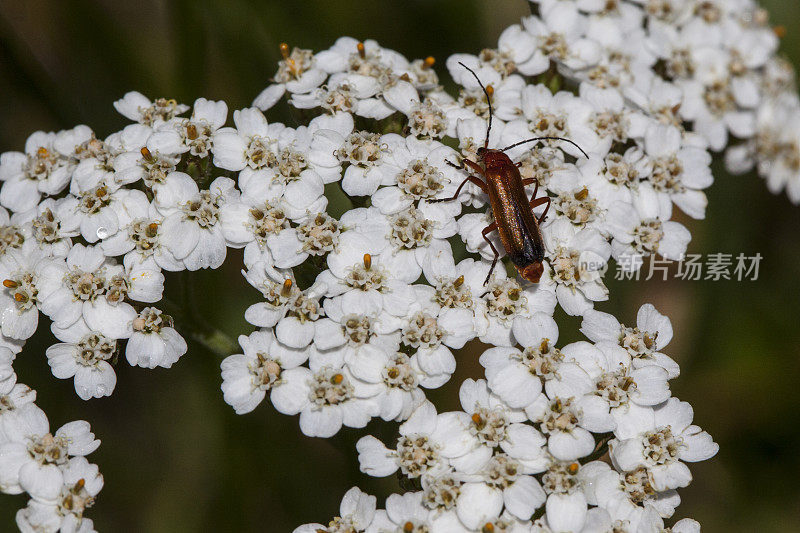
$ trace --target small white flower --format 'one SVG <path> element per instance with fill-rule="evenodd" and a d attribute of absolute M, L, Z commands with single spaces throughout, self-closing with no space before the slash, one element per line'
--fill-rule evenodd
<path fill-rule="evenodd" d="M 349 427 L 364 427 L 376 413 L 378 407 L 370 398 L 370 391 L 358 383 L 346 369 L 324 366 L 313 372 L 305 367 L 296 367 L 282 372 L 284 384 L 271 393 L 271 400 L 276 409 L 283 414 L 300 414 L 300 429 L 307 436 L 327 438 L 336 435 L 343 425 Z"/>
<path fill-rule="evenodd" d="M 17 513 L 16 518 L 17 526 L 25 533 L 37 531 L 74 531 L 82 533 L 89 533 L 94 531 L 91 519 L 83 517 L 83 513 L 94 504 L 95 498 L 104 485 L 103 477 L 99 472 L 97 465 L 91 464 L 83 457 L 72 457 L 63 468 L 63 484 L 60 495 L 54 502 L 45 502 L 34 499 L 29 500 L 28 505 Z"/>
<path fill-rule="evenodd" d="M 54 331 L 62 342 L 49 347 L 45 353 L 54 376 L 60 379 L 74 378 L 75 391 L 81 399 L 86 400 L 111 395 L 116 385 L 117 377 L 109 361 L 116 356 L 117 350 L 116 341 L 88 328 L 83 321 L 80 320 L 68 328 Z"/>
<path fill-rule="evenodd" d="M 42 287 L 39 280 L 50 263 L 43 255 L 41 250 L 34 246 L 28 246 L 22 249 L 8 249 L 0 258 L 0 279 L 2 279 L 3 289 L 0 293 L 0 312 L 2 316 L 2 335 L 11 339 L 25 340 L 32 336 L 38 327 L 39 310 L 42 305 L 43 299 L 48 290 Z"/>
<path fill-rule="evenodd" d="M 671 216 L 671 203 L 673 202 L 692 218 L 700 219 L 704 217 L 707 200 L 702 190 L 710 186 L 713 180 L 709 166 L 711 158 L 710 154 L 703 149 L 692 146 L 682 146 L 680 131 L 674 127 L 654 124 L 648 128 L 645 136 L 644 147 L 653 164 L 653 172 L 648 179 L 659 196 L 660 212 L 667 217 Z"/>
<path fill-rule="evenodd" d="M 42 299 L 41 303 L 42 311 L 52 319 L 57 328 L 66 329 L 83 318 L 89 328 L 100 332 L 105 336 L 116 339 L 129 337 L 131 330 L 131 324 L 136 315 L 134 308 L 124 300 L 131 289 L 131 283 L 123 267 L 106 258 L 99 247 L 88 247 L 78 244 L 71 249 L 66 259 L 53 259 L 46 262 L 40 270 L 37 284 Z M 147 278 L 155 277 L 147 274 Z"/>
<path fill-rule="evenodd" d="M 171 316 L 163 315 L 161 311 L 153 307 L 145 307 L 132 322 L 132 333 L 127 343 L 125 353 L 127 361 L 133 366 L 148 368 L 162 367 L 169 368 L 188 350 L 185 340 L 172 326 Z"/>
<path fill-rule="evenodd" d="M 44 412 L 33 404 L 29 404 L 15 411 L 5 427 L 6 441 L 0 447 L 0 486 L 4 492 L 13 493 L 27 492 L 34 498 L 47 502 L 55 501 L 60 494 L 64 480 L 64 468 L 72 456 L 85 456 L 97 449 L 100 443 L 90 431 L 89 423 L 82 421 L 71 422 L 63 426 L 53 434 L 50 433 L 48 420 Z"/>
<path fill-rule="evenodd" d="M 615 471 L 606 463 L 595 461 L 582 466 L 580 473 L 583 488 L 588 502 L 607 511 L 609 521 L 616 520 L 628 522 L 629 527 L 638 528 L 655 527 L 654 519 L 671 517 L 680 500 L 676 490 L 656 492 L 651 483 L 646 469 L 642 468 L 632 472 L 622 473 Z"/>
<path fill-rule="evenodd" d="M 592 310 L 585 313 L 580 330 L 585 336 L 595 343 L 608 342 L 618 344 L 627 350 L 631 356 L 633 367 L 638 368 L 650 365 L 656 365 L 665 369 L 671 380 L 679 375 L 679 368 L 676 362 L 661 352 L 672 339 L 673 331 L 669 318 L 658 312 L 652 304 L 645 304 L 640 307 L 637 316 L 637 327 L 626 327 L 610 314 Z"/>
<path fill-rule="evenodd" d="M 606 268 L 606 264 L 611 252 L 611 247 L 598 231 L 590 228 L 579 230 L 565 219 L 558 219 L 544 229 L 544 238 L 547 250 L 548 265 L 539 284 L 555 292 L 560 306 L 570 315 L 581 315 L 592 308 L 596 301 L 608 300 L 608 291 L 601 278 Z"/>
<path fill-rule="evenodd" d="M 691 473 L 683 461 L 692 462 L 706 460 L 714 456 L 719 449 L 718 444 L 714 443 L 710 435 L 691 423 L 694 414 L 690 404 L 672 398 L 655 408 L 631 408 L 631 412 L 624 424 L 620 424 L 615 432 L 616 438 L 609 443 L 612 460 L 617 468 L 626 472 L 634 471 L 641 467 L 647 470 L 649 480 L 655 490 L 662 491 L 686 486 L 692 481 Z"/>
<path fill-rule="evenodd" d="M 113 103 L 115 109 L 121 114 L 130 120 L 150 126 L 157 126 L 188 110 L 189 106 L 179 103 L 173 99 L 159 98 L 152 101 L 139 92 L 132 91 L 125 94 L 123 98 Z"/>
<path fill-rule="evenodd" d="M 182 261 L 188 270 L 192 271 L 204 268 L 218 268 L 224 262 L 226 255 L 226 241 L 220 222 L 220 207 L 226 203 L 237 199 L 238 193 L 234 186 L 233 180 L 223 177 L 216 178 L 210 185 L 208 189 L 200 190 L 194 180 L 185 173 L 174 172 L 169 175 L 164 185 L 156 194 L 156 207 L 165 217 L 161 227 L 163 234 L 162 242 L 177 260 Z"/>
<path fill-rule="evenodd" d="M 401 531 L 409 533 L 420 533 L 430 530 L 431 526 L 430 516 L 432 512 L 422 504 L 422 492 L 410 492 L 405 494 L 392 494 L 386 499 L 385 510 L 377 510 L 372 522 L 366 532 L 371 533 L 381 533 L 385 531 Z"/>
<path fill-rule="evenodd" d="M 61 192 L 69 183 L 75 164 L 69 157 L 74 150 L 74 146 L 57 146 L 58 134 L 39 131 L 28 137 L 25 147 L 25 152 L 7 152 L 0 155 L 0 180 L 4 181 L 0 195 L 0 204 L 13 211 L 26 211 L 35 207 L 39 202 L 42 195 L 55 195 Z"/>
<path fill-rule="evenodd" d="M 372 522 L 376 512 L 376 497 L 365 494 L 355 486 L 343 496 L 339 511 L 339 516 L 330 521 L 328 526 L 316 523 L 303 525 L 295 529 L 293 533 L 317 533 L 321 532 L 330 533 L 350 532 L 357 533 L 365 532 Z"/>
<path fill-rule="evenodd" d="M 468 432 L 468 416 L 462 412 L 454 412 L 437 415 L 435 407 L 427 400 L 417 407 L 407 421 L 400 425 L 397 443 L 394 449 L 389 449 L 379 440 L 371 435 L 361 438 L 357 444 L 361 471 L 373 476 L 382 478 L 399 470 L 405 477 L 416 478 L 426 475 L 438 475 L 448 471 L 448 461 L 474 472 L 485 463 L 487 457 L 481 457 L 476 465 L 474 454 L 470 455 L 478 446 L 478 440 Z M 463 463 L 458 462 L 461 458 L 466 459 Z"/>
<path fill-rule="evenodd" d="M 221 365 L 223 383 L 222 388 L 225 401 L 233 407 L 237 414 L 249 413 L 263 400 L 268 392 L 272 396 L 284 385 L 283 373 L 300 365 L 308 359 L 307 349 L 293 349 L 283 345 L 275 339 L 270 330 L 253 332 L 248 336 L 240 336 L 239 341 L 244 353 L 231 355 L 224 360 Z"/>

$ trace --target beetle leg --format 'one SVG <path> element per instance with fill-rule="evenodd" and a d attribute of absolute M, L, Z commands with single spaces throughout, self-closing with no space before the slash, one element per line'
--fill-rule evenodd
<path fill-rule="evenodd" d="M 483 168 L 477 163 L 471 160 L 467 159 L 463 159 L 462 164 L 471 169 L 478 174 L 485 177 L 485 172 Z"/>
<path fill-rule="evenodd" d="M 451 162 L 452 161 L 445 159 L 445 163 L 454 168 L 461 170 L 465 169 L 465 165 L 464 165 L 463 161 L 458 164 Z"/>
<path fill-rule="evenodd" d="M 532 198 L 536 198 L 539 186 L 539 181 L 535 178 L 527 178 L 522 180 L 523 187 L 529 185 L 533 183 L 536 185 L 533 193 Z"/>
<path fill-rule="evenodd" d="M 540 224 L 545 220 L 546 216 L 551 204 L 551 200 L 549 196 L 538 198 L 538 199 L 534 198 L 530 201 L 530 205 L 531 209 L 537 207 L 546 203 L 547 205 L 542 215 L 537 219 Z"/>
<path fill-rule="evenodd" d="M 455 193 L 452 197 L 447 198 L 435 199 L 430 199 L 426 201 L 429 203 L 433 203 L 449 201 L 453 201 L 457 199 L 462 189 L 466 183 L 470 182 L 478 186 L 484 193 L 488 193 L 487 185 L 479 178 L 475 176 L 470 175 L 460 184 Z"/>
<path fill-rule="evenodd" d="M 485 175 L 483 168 L 477 163 L 467 158 L 463 158 L 460 162 L 460 164 L 455 164 L 448 160 L 444 160 L 448 165 L 452 167 L 460 170 L 464 170 L 471 169 L 482 176 Z"/>
<path fill-rule="evenodd" d="M 497 226 L 496 222 L 492 222 L 489 226 L 485 227 L 482 231 L 482 235 L 484 239 L 489 245 L 494 253 L 494 257 L 488 274 L 485 280 L 483 286 L 487 285 L 490 278 L 494 269 L 499 258 L 499 253 L 492 242 L 488 237 L 488 234 L 493 231 L 497 230 Z"/>

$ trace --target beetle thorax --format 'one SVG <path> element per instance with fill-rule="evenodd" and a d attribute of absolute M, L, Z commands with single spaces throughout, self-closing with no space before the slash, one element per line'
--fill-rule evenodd
<path fill-rule="evenodd" d="M 478 156 L 483 162 L 487 170 L 490 169 L 501 169 L 506 168 L 509 166 L 513 166 L 513 163 L 509 157 L 503 151 L 492 149 L 479 149 Z"/>

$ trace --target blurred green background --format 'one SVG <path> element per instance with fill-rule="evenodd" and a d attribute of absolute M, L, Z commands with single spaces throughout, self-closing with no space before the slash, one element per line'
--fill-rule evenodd
<path fill-rule="evenodd" d="M 134 88 L 152 97 L 170 96 L 190 105 L 199 96 L 227 101 L 231 109 L 247 107 L 275 71 L 280 41 L 320 51 L 342 35 L 371 38 L 410 57 L 436 56 L 442 74 L 444 59 L 453 52 L 474 52 L 493 45 L 502 29 L 528 12 L 524 0 L 284 1 L 231 0 L 227 1 L 0 0 L 0 152 L 21 149 L 27 136 L 36 129 L 57 130 L 85 122 L 102 137 L 126 124 L 112 109 L 112 102 Z M 800 301 L 800 210 L 781 196 L 772 196 L 755 176 L 730 177 L 717 168 L 706 221 L 684 220 L 693 233 L 690 253 L 761 253 L 764 258 L 758 282 L 610 282 L 612 301 L 598 306 L 633 324 L 637 307 L 648 300 L 672 318 L 676 335 L 667 352 L 681 363 L 683 375 L 671 384 L 676 395 L 694 404 L 696 422 L 713 434 L 722 449 L 716 459 L 694 466 L 695 484 L 681 492 L 685 501 L 677 516 L 700 519 L 706 531 L 800 531 L 800 340 L 798 312 Z M 53 429 L 72 419 L 88 419 L 103 445 L 90 459 L 99 464 L 107 482 L 91 515 L 99 531 L 289 531 L 303 522 L 326 521 L 337 512 L 341 495 L 354 484 L 383 498 L 396 487 L 396 479 L 376 480 L 359 474 L 354 445 L 364 430 L 345 430 L 329 441 L 302 437 L 296 419 L 278 415 L 267 402 L 247 416 L 237 416 L 221 399 L 218 357 L 196 345 L 173 369 L 152 371 L 118 365 L 118 385 L 113 397 L 84 403 L 75 396 L 71 382 L 52 378 L 43 351 L 55 340 L 43 330 L 31 340 L 16 364 L 20 380 L 39 390 L 38 402 L 49 414 Z M 235 252 L 221 270 L 192 274 L 203 316 L 234 337 L 252 330 L 243 320 L 244 309 L 259 297 L 239 275 L 241 256 Z M 767 0 L 773 23 L 789 27 L 782 51 L 797 65 L 800 60 L 800 2 Z M 475 354 L 463 352 L 455 379 L 434 395 L 442 410 L 456 408 L 456 386 L 465 377 L 481 375 Z M 14 512 L 25 503 L 21 496 L 0 496 L 0 531 L 13 530 Z M 562 341 L 577 340 L 577 320 L 562 320 Z M 368 429 L 388 439 L 395 433 L 394 425 L 374 423 Z"/>

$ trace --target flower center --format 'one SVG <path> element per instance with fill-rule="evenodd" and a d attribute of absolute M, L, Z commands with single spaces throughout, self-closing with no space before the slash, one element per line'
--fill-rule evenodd
<path fill-rule="evenodd" d="M 595 112 L 590 119 L 590 123 L 600 137 L 608 137 L 617 142 L 625 142 L 627 138 L 627 134 L 626 121 L 624 115 L 620 112 L 602 111 L 604 112 Z"/>
<path fill-rule="evenodd" d="M 488 313 L 492 316 L 502 319 L 512 319 L 523 310 L 527 308 L 527 299 L 524 295 L 521 287 L 515 279 L 511 278 L 506 278 L 502 280 L 492 280 L 489 285 L 486 294 L 482 297 L 486 300 Z"/>
<path fill-rule="evenodd" d="M 455 279 L 449 278 L 442 278 L 436 288 L 433 299 L 437 304 L 444 308 L 461 308 L 470 309 L 473 305 L 472 295 L 468 285 L 464 283 L 464 276 Z"/>
<path fill-rule="evenodd" d="M 418 477 L 437 464 L 439 457 L 438 451 L 425 435 L 413 434 L 411 435 L 401 436 L 398 440 L 397 448 L 398 462 L 401 472 L 408 477 L 414 478 Z"/>
<path fill-rule="evenodd" d="M 671 428 L 668 426 L 655 431 L 645 433 L 642 437 L 642 441 L 644 445 L 643 453 L 649 464 L 653 466 L 669 464 L 679 459 L 681 448 L 684 446 L 683 439 L 672 434 Z"/>
<path fill-rule="evenodd" d="M 56 437 L 49 433 L 44 435 L 30 438 L 28 445 L 28 452 L 32 459 L 42 465 L 46 465 L 50 464 L 57 465 L 63 465 L 68 461 L 67 444 L 66 438 L 60 437 Z"/>
<path fill-rule="evenodd" d="M 641 504 L 646 500 L 653 497 L 656 493 L 655 489 L 652 487 L 647 469 L 641 467 L 634 471 L 625 473 L 622 477 L 623 490 L 627 493 L 631 501 L 636 504 Z"/>
<path fill-rule="evenodd" d="M 562 34 L 553 32 L 545 36 L 540 37 L 539 44 L 539 48 L 543 54 L 557 60 L 563 60 L 568 58 L 569 54 L 569 50 L 567 42 L 565 38 Z"/>
<path fill-rule="evenodd" d="M 62 489 L 60 499 L 58 503 L 59 513 L 64 516 L 71 514 L 81 518 L 85 509 L 90 507 L 94 504 L 95 498 L 85 489 L 85 481 L 82 477 L 73 485 L 65 485 Z"/>
<path fill-rule="evenodd" d="M 672 51 L 671 55 L 666 61 L 666 71 L 669 78 L 674 79 L 686 79 L 694 77 L 696 66 L 692 57 L 692 52 L 687 48 L 677 48 Z"/>
<path fill-rule="evenodd" d="M 652 334 L 646 331 L 641 331 L 638 327 L 630 328 L 622 326 L 618 340 L 620 346 L 627 349 L 632 357 L 647 358 L 657 349 L 656 344 L 657 334 Z"/>
<path fill-rule="evenodd" d="M 558 432 L 570 432 L 578 426 L 580 421 L 581 413 L 578 407 L 574 405 L 573 398 L 571 397 L 566 399 L 556 398 L 550 402 L 545 412 L 541 418 L 541 432 L 548 434 Z"/>
<path fill-rule="evenodd" d="M 141 218 L 133 221 L 128 227 L 129 237 L 134 244 L 135 248 L 141 253 L 145 255 L 152 255 L 159 245 L 159 223 L 147 219 Z"/>
<path fill-rule="evenodd" d="M 459 93 L 458 103 L 463 107 L 471 110 L 480 117 L 488 120 L 489 114 L 489 106 L 485 95 L 481 89 L 474 90 L 464 89 L 462 88 Z"/>
<path fill-rule="evenodd" d="M 353 165 L 364 167 L 370 167 L 375 165 L 380 160 L 382 153 L 386 151 L 386 147 L 380 144 L 380 134 L 362 131 L 357 131 L 350 134 L 346 139 L 342 147 L 336 151 L 336 155 L 341 162 L 348 162 Z"/>
<path fill-rule="evenodd" d="M 608 181 L 620 186 L 627 186 L 632 189 L 640 180 L 640 175 L 638 170 L 627 162 L 621 154 L 612 153 L 607 156 L 605 162 L 605 176 Z"/>
<path fill-rule="evenodd" d="M 447 127 L 447 118 L 444 112 L 438 104 L 433 99 L 427 99 L 423 102 L 415 104 L 410 113 L 408 126 L 411 134 L 418 137 L 442 138 L 445 135 Z"/>
<path fill-rule="evenodd" d="M 535 136 L 544 137 L 569 137 L 569 133 L 566 116 L 562 115 L 557 115 L 543 109 L 539 109 L 530 124 L 531 131 Z M 546 144 L 551 145 L 558 141 L 545 141 Z"/>
<path fill-rule="evenodd" d="M 597 378 L 594 394 L 604 399 L 613 408 L 625 405 L 629 402 L 629 394 L 637 389 L 637 386 L 633 379 L 623 371 L 617 371 L 615 372 L 606 372 Z"/>
<path fill-rule="evenodd" d="M 251 169 L 256 170 L 266 167 L 272 167 L 276 166 L 278 162 L 277 157 L 270 148 L 271 140 L 263 138 L 257 135 L 252 137 L 248 146 L 245 152 L 245 157 L 248 165 Z"/>
<path fill-rule="evenodd" d="M 648 0 L 645 8 L 648 15 L 654 18 L 667 22 L 672 22 L 678 14 L 676 8 L 673 4 L 673 0 Z"/>
<path fill-rule="evenodd" d="M 438 509 L 447 510 L 454 507 L 460 492 L 460 482 L 450 475 L 445 475 L 434 478 L 427 477 L 423 478 L 423 504 L 430 509 Z"/>
<path fill-rule="evenodd" d="M 380 53 L 376 51 L 368 52 L 361 47 L 358 52 L 352 53 L 349 58 L 349 71 L 352 73 L 375 78 L 386 83 L 392 78 L 392 69 L 382 62 Z"/>
<path fill-rule="evenodd" d="M 346 376 L 331 368 L 325 367 L 317 372 L 312 379 L 311 388 L 309 395 L 310 401 L 318 407 L 338 405 L 345 402 L 354 397 L 354 391 L 353 387 L 349 382 Z"/>
<path fill-rule="evenodd" d="M 553 346 L 549 339 L 542 339 L 541 343 L 537 346 L 526 347 L 521 355 L 516 355 L 523 364 L 527 365 L 531 374 L 546 380 L 557 378 L 557 370 L 565 358 L 562 352 Z"/>
<path fill-rule="evenodd" d="M 709 1 L 705 1 L 697 4 L 694 11 L 695 15 L 703 19 L 708 24 L 715 24 L 720 22 L 723 14 L 720 8 L 716 4 L 715 2 Z"/>
<path fill-rule="evenodd" d="M 373 263 L 370 256 L 367 254 L 364 261 L 356 264 L 349 269 L 344 281 L 347 286 L 359 290 L 364 291 L 375 290 L 382 293 L 389 290 L 386 283 L 390 278 L 388 272 L 382 265 Z"/>
<path fill-rule="evenodd" d="M 42 181 L 48 179 L 53 171 L 59 166 L 65 164 L 64 159 L 58 152 L 40 146 L 34 154 L 29 154 L 23 168 L 28 178 L 33 180 Z"/>
<path fill-rule="evenodd" d="M 510 54 L 489 48 L 484 48 L 479 55 L 479 59 L 482 64 L 490 66 L 504 77 L 511 75 L 516 71 L 517 67 Z"/>
<path fill-rule="evenodd" d="M 96 214 L 103 208 L 107 206 L 111 203 L 112 197 L 105 185 L 101 185 L 79 195 L 79 206 L 82 212 L 89 214 Z"/>
<path fill-rule="evenodd" d="M 512 485 L 521 475 L 520 471 L 522 470 L 520 463 L 504 453 L 497 453 L 489 462 L 485 468 L 485 477 L 487 484 L 501 489 L 505 489 Z"/>
<path fill-rule="evenodd" d="M 38 242 L 45 244 L 53 244 L 62 240 L 60 233 L 60 222 L 48 207 L 38 216 L 32 220 L 32 224 L 34 236 Z M 0 247 L 9 244 L 4 237 L 0 242 Z M 5 247 L 1 249 L 0 254 L 5 251 Z"/>
<path fill-rule="evenodd" d="M 152 188 L 157 184 L 161 184 L 165 183 L 167 175 L 176 170 L 176 165 L 180 160 L 180 156 L 166 156 L 159 153 L 153 154 L 144 146 L 141 151 L 143 157 L 140 163 L 145 172 L 144 181 L 147 186 Z"/>
<path fill-rule="evenodd" d="M 148 307 L 143 309 L 137 318 L 133 322 L 133 330 L 143 333 L 148 334 L 154 333 L 159 334 L 162 328 L 171 326 L 172 320 L 170 316 L 162 314 L 162 311 L 153 307 Z"/>
<path fill-rule="evenodd" d="M 544 474 L 542 478 L 542 486 L 547 494 L 570 494 L 580 489 L 580 481 L 577 475 L 580 469 L 580 465 L 576 462 L 570 463 L 553 463 Z"/>
<path fill-rule="evenodd" d="M 11 225 L 0 226 L 0 257 L 6 252 L 8 248 L 20 248 L 23 244 L 25 239 L 17 226 Z"/>
<path fill-rule="evenodd" d="M 375 334 L 372 328 L 372 318 L 365 315 L 349 314 L 342 317 L 342 327 L 350 345 L 359 346 L 366 344 Z"/>
<path fill-rule="evenodd" d="M 394 388 L 398 388 L 405 391 L 411 391 L 417 387 L 417 380 L 416 373 L 412 367 L 411 362 L 408 356 L 402 353 L 398 352 L 387 364 L 382 371 L 383 382 L 389 387 Z"/>
<path fill-rule="evenodd" d="M 324 313 L 323 309 L 320 307 L 318 299 L 309 297 L 307 293 L 298 289 L 286 302 L 286 316 L 290 316 L 296 318 L 302 323 L 309 321 L 315 321 L 321 317 Z"/>
<path fill-rule="evenodd" d="M 348 84 L 344 83 L 332 89 L 325 86 L 317 90 L 318 97 L 321 101 L 320 106 L 331 113 L 335 113 L 341 111 L 350 113 L 355 110 L 358 100 Z"/>
<path fill-rule="evenodd" d="M 106 283 L 105 272 L 105 268 L 101 268 L 93 272 L 86 272 L 78 268 L 74 268 L 71 272 L 66 275 L 64 281 L 67 287 L 71 289 L 75 300 L 88 301 L 92 301 L 105 293 Z"/>
<path fill-rule="evenodd" d="M 497 408 L 492 410 L 482 407 L 477 407 L 471 418 L 470 432 L 478 438 L 482 442 L 491 446 L 496 446 L 506 438 L 506 430 L 508 421 L 503 410 Z"/>
<path fill-rule="evenodd" d="M 303 244 L 303 250 L 312 255 L 319 256 L 334 251 L 337 247 L 342 228 L 338 220 L 325 213 L 319 213 L 312 219 L 305 222 L 298 227 L 298 236 Z"/>
<path fill-rule="evenodd" d="M 278 70 L 274 77 L 274 81 L 278 83 L 285 83 L 299 79 L 305 72 L 313 68 L 315 62 L 313 52 L 310 50 L 294 47 L 291 52 L 286 54 L 285 58 L 278 63 Z"/>
<path fill-rule="evenodd" d="M 152 105 L 146 108 L 140 106 L 138 109 L 141 115 L 140 122 L 151 127 L 159 117 L 162 121 L 167 122 L 179 113 L 179 104 L 175 99 L 157 98 Z"/>
<path fill-rule="evenodd" d="M 194 199 L 187 202 L 181 207 L 183 211 L 185 219 L 193 221 L 203 228 L 208 228 L 212 227 L 218 222 L 219 216 L 219 204 L 222 198 L 213 196 L 209 190 L 202 190 Z"/>
<path fill-rule="evenodd" d="M 301 152 L 295 150 L 290 147 L 286 147 L 279 155 L 277 161 L 277 170 L 283 178 L 284 183 L 296 180 L 300 176 L 302 172 L 308 168 L 306 156 Z"/>
<path fill-rule="evenodd" d="M 38 290 L 36 286 L 35 274 L 30 272 L 20 272 L 11 279 L 7 279 L 3 281 L 3 285 L 11 295 L 19 311 L 25 311 L 34 307 L 38 302 Z"/>
<path fill-rule="evenodd" d="M 542 148 L 537 146 L 530 151 L 525 153 L 519 161 L 520 165 L 519 169 L 522 179 L 535 179 L 540 186 L 546 186 L 552 173 L 556 169 L 556 165 L 559 161 L 556 156 L 556 152 L 551 148 Z"/>
<path fill-rule="evenodd" d="M 579 225 L 584 225 L 595 220 L 598 215 L 598 204 L 597 200 L 589 195 L 588 189 L 584 187 L 583 189 L 569 193 L 562 193 L 553 198 L 553 206 L 556 211 L 566 217 L 574 224 Z"/>
<path fill-rule="evenodd" d="M 95 367 L 102 361 L 108 360 L 112 357 L 116 349 L 116 341 L 108 338 L 98 333 L 92 333 L 82 338 L 77 344 L 77 352 L 76 359 L 77 363 L 85 367 Z"/>
<path fill-rule="evenodd" d="M 266 239 L 271 235 L 277 235 L 284 229 L 290 226 L 282 207 L 274 205 L 269 200 L 264 203 L 263 207 L 253 207 L 249 209 L 250 219 L 248 225 L 259 244 L 263 247 L 266 245 Z"/>
<path fill-rule="evenodd" d="M 737 105 L 730 86 L 729 80 L 718 80 L 706 87 L 703 97 L 707 107 L 711 113 L 717 117 L 723 117 L 726 113 L 737 110 Z"/>
<path fill-rule="evenodd" d="M 280 379 L 282 368 L 278 361 L 261 352 L 257 352 L 257 362 L 251 364 L 247 367 L 252 376 L 251 384 L 253 389 L 268 390 L 272 388 Z"/>
<path fill-rule="evenodd" d="M 390 240 L 397 249 L 411 249 L 428 246 L 433 238 L 433 222 L 424 218 L 424 215 L 413 206 L 388 218 L 391 225 L 391 231 Z"/>
<path fill-rule="evenodd" d="M 644 219 L 633 231 L 634 240 L 633 243 L 636 249 L 642 253 L 653 254 L 658 251 L 659 245 L 664 236 L 663 223 L 658 219 Z"/>
<path fill-rule="evenodd" d="M 206 120 L 201 120 L 195 121 L 186 119 L 183 123 L 180 132 L 184 142 L 190 149 L 190 153 L 201 158 L 207 157 L 213 145 L 213 130 Z"/>
<path fill-rule="evenodd" d="M 551 261 L 551 265 L 554 271 L 553 278 L 556 282 L 573 288 L 579 284 L 582 280 L 582 274 L 580 257 L 580 253 L 576 250 L 559 246 L 556 250 Z"/>
<path fill-rule="evenodd" d="M 317 530 L 317 533 L 359 533 L 365 530 L 357 526 L 349 516 L 344 518 L 340 517 L 337 517 L 330 521 L 328 527 L 324 529 Z"/>
<path fill-rule="evenodd" d="M 431 166 L 427 161 L 418 159 L 410 163 L 408 167 L 397 176 L 397 182 L 398 186 L 402 191 L 418 200 L 424 198 L 431 198 L 444 188 L 443 177 L 436 167 Z"/>
<path fill-rule="evenodd" d="M 403 329 L 402 338 L 403 343 L 414 348 L 421 348 L 432 349 L 438 347 L 446 333 L 438 324 L 436 318 L 431 316 L 424 312 L 420 311 L 413 315 L 406 327 Z"/>

